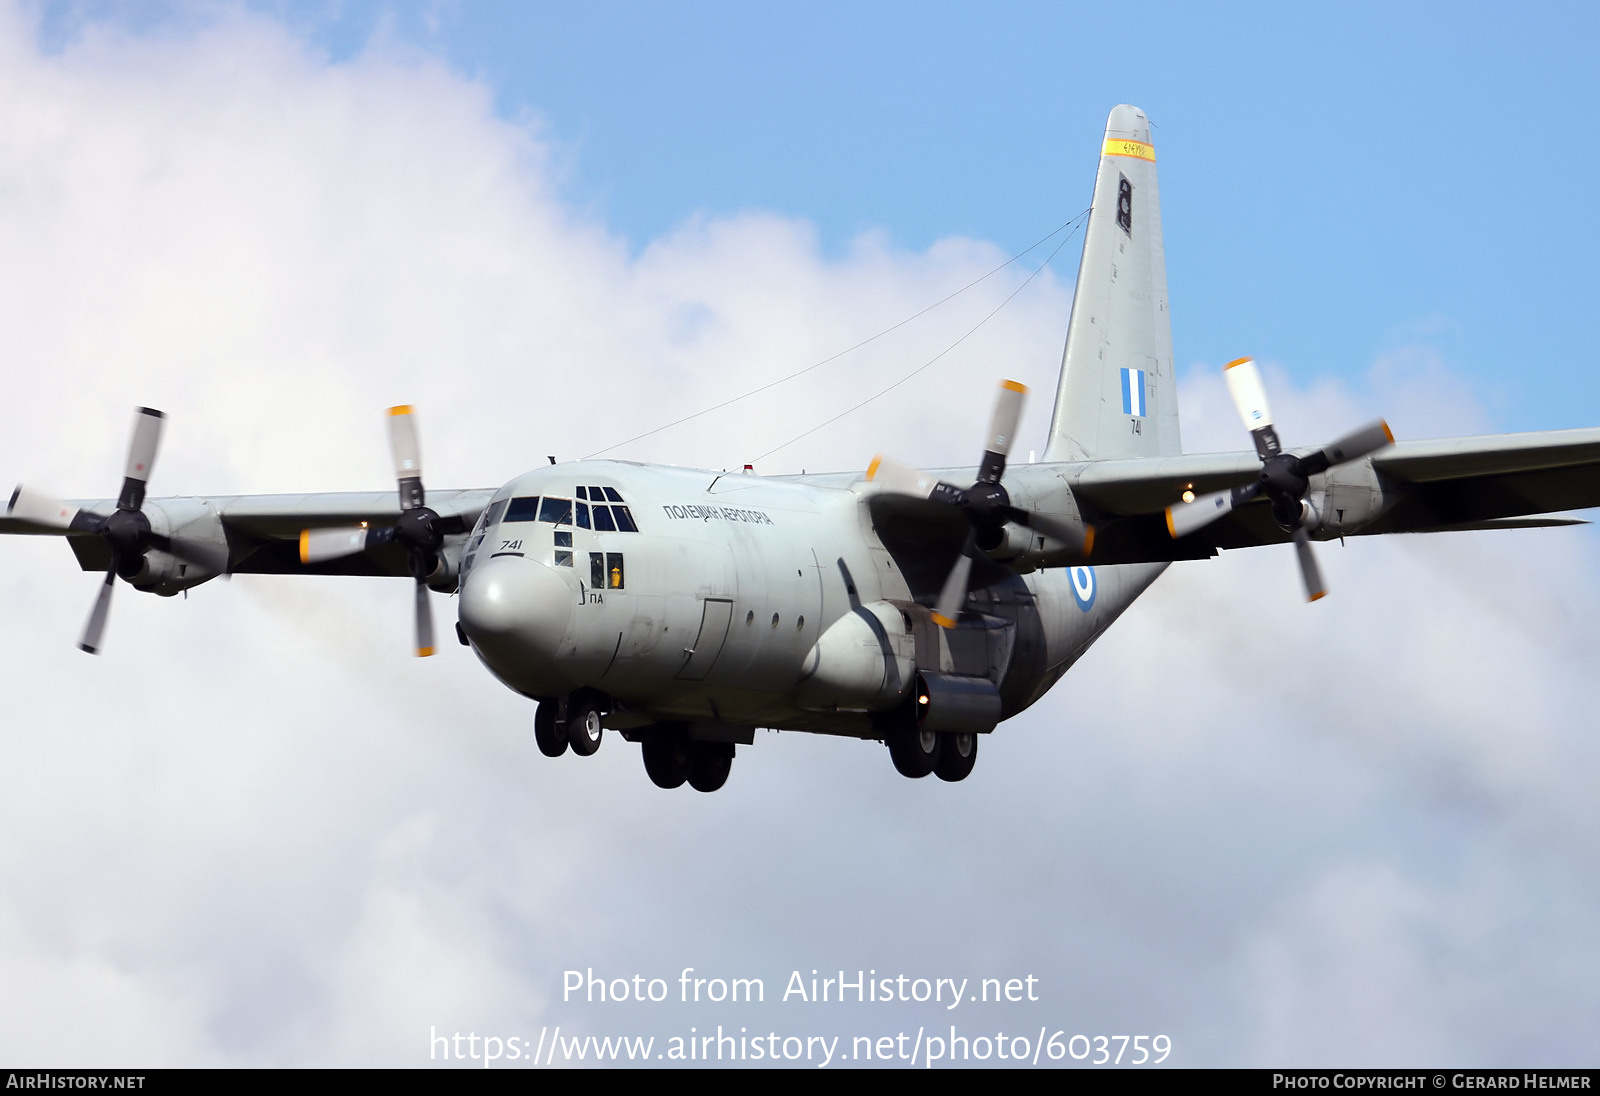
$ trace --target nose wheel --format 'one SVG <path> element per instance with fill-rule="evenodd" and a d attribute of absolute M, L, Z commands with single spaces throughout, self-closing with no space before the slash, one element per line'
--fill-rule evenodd
<path fill-rule="evenodd" d="M 600 748 L 603 732 L 602 721 L 603 717 L 599 705 L 591 699 L 569 701 L 566 735 L 574 753 L 579 756 L 591 756 Z"/>

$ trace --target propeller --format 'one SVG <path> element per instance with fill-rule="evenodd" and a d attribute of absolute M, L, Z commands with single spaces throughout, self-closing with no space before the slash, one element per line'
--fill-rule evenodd
<path fill-rule="evenodd" d="M 229 562 L 227 548 L 210 542 L 164 535 L 153 531 L 148 517 L 142 512 L 147 482 L 157 454 L 165 416 L 159 409 L 137 408 L 124 479 L 116 508 L 110 515 L 99 515 L 50 495 L 18 485 L 9 501 L 8 514 L 14 518 L 65 532 L 103 536 L 110 550 L 111 561 L 78 646 L 91 655 L 99 652 L 116 576 L 131 579 L 141 571 L 148 551 L 155 548 L 218 574 L 227 574 Z"/>
<path fill-rule="evenodd" d="M 1008 380 L 1001 382 L 977 479 L 971 487 L 961 488 L 879 455 L 867 469 L 866 480 L 878 483 L 884 491 L 913 496 L 960 507 L 968 522 L 968 530 L 961 550 L 943 584 L 934 610 L 934 620 L 944 628 L 953 628 L 967 594 L 973 564 L 981 548 L 999 545 L 1006 523 L 1016 523 L 1062 543 L 1075 552 L 1086 557 L 1092 549 L 1094 531 L 1092 526 L 1013 506 L 1001 480 L 1028 388 L 1018 382 Z"/>
<path fill-rule="evenodd" d="M 1382 418 L 1354 431 L 1323 448 L 1303 457 L 1284 452 L 1273 423 L 1261 378 L 1253 358 L 1245 357 L 1229 363 L 1223 372 L 1231 397 L 1253 439 L 1262 467 L 1258 480 L 1244 486 L 1206 494 L 1167 508 L 1168 531 L 1175 539 L 1189 534 L 1262 495 L 1270 501 L 1273 518 L 1280 527 L 1291 533 L 1309 602 L 1316 601 L 1327 593 L 1308 535 L 1320 525 L 1321 517 L 1306 499 L 1310 478 L 1334 467 L 1360 459 L 1393 442 L 1393 434 Z"/>
<path fill-rule="evenodd" d="M 415 651 L 420 658 L 434 654 L 434 630 L 427 584 L 444 564 L 439 551 L 446 532 L 459 531 L 460 518 L 444 518 L 426 505 L 422 481 L 418 433 L 412 406 L 400 405 L 388 409 L 388 433 L 397 481 L 401 513 L 394 525 L 372 528 L 366 525 L 302 530 L 298 549 L 302 563 L 317 563 L 353 555 L 378 546 L 395 542 L 405 550 L 409 570 L 415 580 Z"/>

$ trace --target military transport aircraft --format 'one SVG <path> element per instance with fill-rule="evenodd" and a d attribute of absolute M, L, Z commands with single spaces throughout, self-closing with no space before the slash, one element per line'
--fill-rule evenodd
<path fill-rule="evenodd" d="M 434 651 L 430 592 L 460 592 L 455 635 L 508 687 L 536 702 L 535 739 L 543 754 L 595 754 L 606 728 L 641 744 L 645 770 L 658 786 L 716 790 L 758 727 L 880 739 L 903 775 L 960 781 L 973 769 L 980 737 L 1037 701 L 1173 560 L 1205 558 L 1224 548 L 1293 543 L 1310 600 L 1325 594 L 1311 542 L 1354 535 L 1572 524 L 1539 515 L 1600 505 L 1600 428 L 1396 444 L 1381 420 L 1319 449 L 1284 448 L 1253 361 L 1232 362 L 1225 374 L 1255 451 L 1186 456 L 1180 443 L 1154 151 L 1144 112 L 1118 105 L 1107 123 L 1048 440 L 1040 463 L 1007 466 L 1025 390 L 1003 383 L 978 469 L 924 474 L 881 457 L 864 473 L 766 477 L 597 460 L 537 467 L 498 488 L 424 492 L 415 418 L 407 406 L 389 410 L 398 493 L 146 499 L 164 417 L 150 408 L 137 411 L 125 479 L 118 499 L 67 502 L 18 486 L 0 532 L 65 535 L 83 569 L 105 573 L 80 646 L 98 652 L 116 579 L 167 596 L 227 573 L 387 575 L 414 579 L 417 654 Z"/>

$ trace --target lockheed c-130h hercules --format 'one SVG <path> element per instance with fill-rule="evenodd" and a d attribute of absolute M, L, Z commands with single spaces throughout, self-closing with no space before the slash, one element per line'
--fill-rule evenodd
<path fill-rule="evenodd" d="M 1039 699 L 1173 560 L 1207 558 L 1223 548 L 1293 543 L 1309 599 L 1325 593 L 1311 542 L 1354 535 L 1571 524 L 1539 515 L 1600 505 L 1600 429 L 1395 443 L 1381 420 L 1317 450 L 1282 446 L 1254 363 L 1243 358 L 1225 371 L 1255 451 L 1189 456 L 1181 451 L 1154 152 L 1144 113 L 1119 105 L 1105 133 L 1048 440 L 1040 463 L 1007 465 L 1025 390 L 1003 383 L 978 469 L 925 474 L 880 457 L 866 473 L 767 477 L 593 460 L 539 467 L 495 489 L 424 492 L 414 416 L 395 407 L 388 418 L 399 493 L 146 499 L 145 490 L 163 422 L 160 411 L 138 410 L 123 488 L 117 500 L 66 502 L 19 486 L 0 532 L 65 535 L 83 569 L 105 573 L 80 646 L 98 651 L 116 578 L 167 596 L 227 573 L 390 575 L 414 579 L 418 654 L 434 649 L 430 591 L 460 593 L 456 634 L 506 686 L 537 702 L 534 737 L 545 755 L 596 753 L 606 728 L 639 745 L 654 783 L 713 791 L 726 781 L 735 752 L 761 727 L 883 740 L 901 774 L 961 781 L 973 768 L 980 738 Z"/>

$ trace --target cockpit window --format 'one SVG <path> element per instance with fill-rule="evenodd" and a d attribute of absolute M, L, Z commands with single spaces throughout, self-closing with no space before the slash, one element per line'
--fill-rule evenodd
<path fill-rule="evenodd" d="M 491 527 L 499 522 L 509 503 L 510 499 L 502 499 L 491 503 L 487 511 L 483 523 L 483 528 Z"/>
<path fill-rule="evenodd" d="M 503 520 L 509 522 L 528 522 L 537 520 L 540 503 L 538 496 L 511 499 Z"/>
<path fill-rule="evenodd" d="M 571 524 L 571 500 L 546 497 L 543 502 L 539 515 L 539 521 L 557 524 Z"/>
<path fill-rule="evenodd" d="M 594 530 L 600 531 L 639 532 L 638 528 L 629 510 L 623 503 L 622 495 L 614 488 L 608 486 L 587 485 L 577 487 L 576 492 L 579 499 L 586 499 L 588 503 L 578 502 L 579 517 L 577 522 L 581 527 L 589 528 L 591 523 Z"/>

